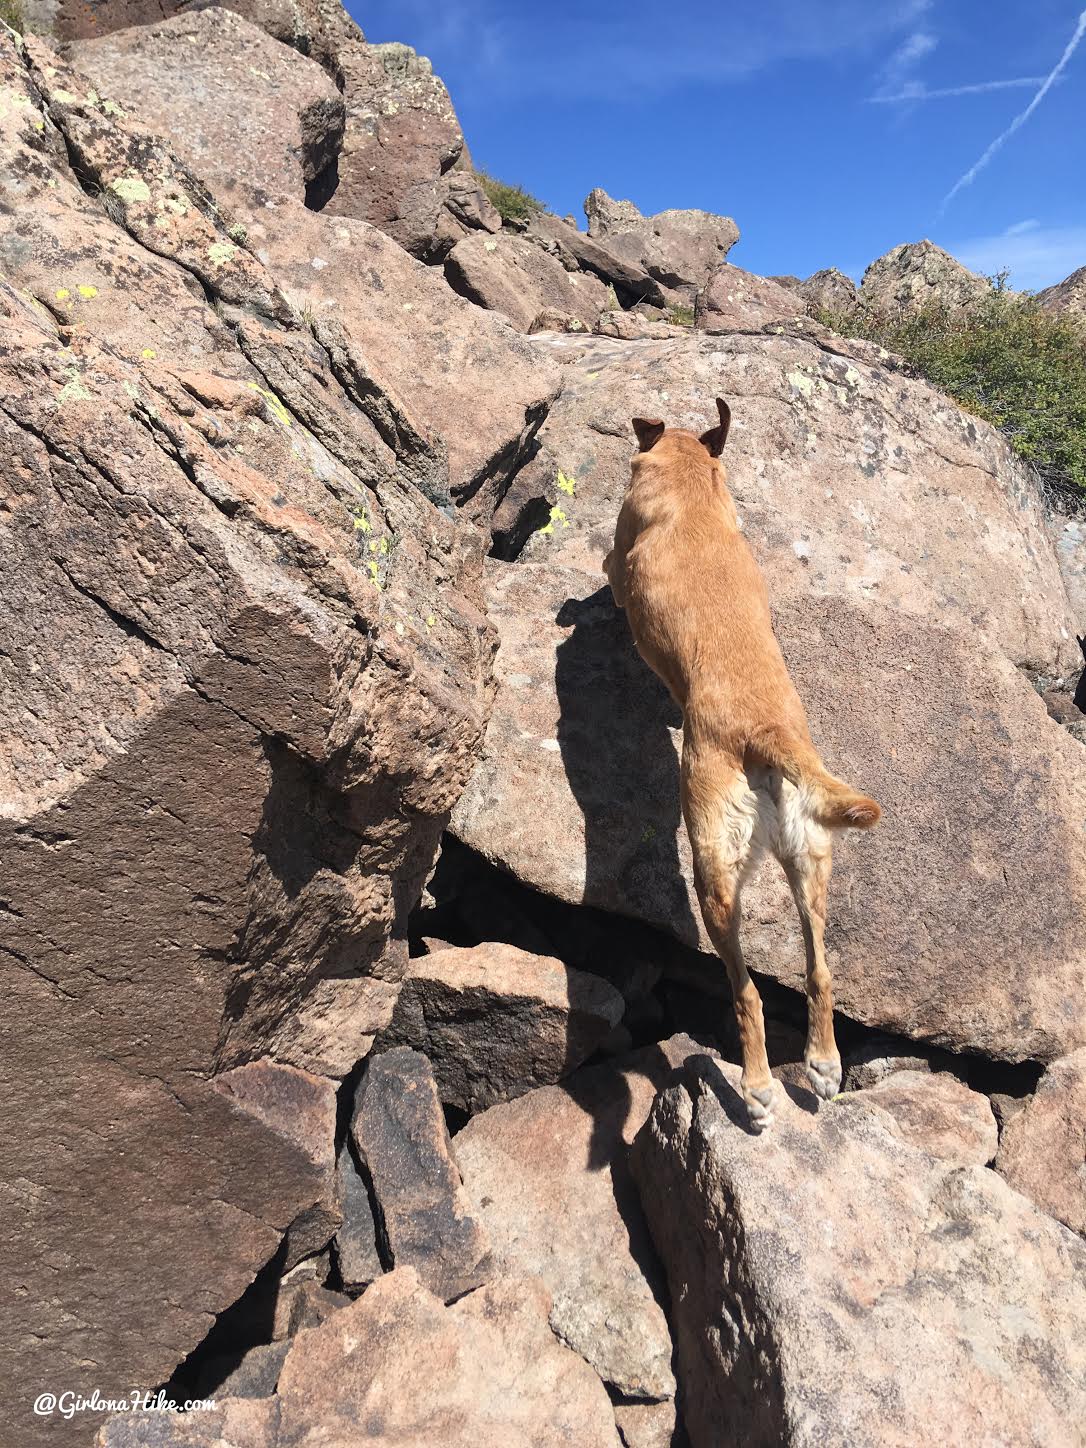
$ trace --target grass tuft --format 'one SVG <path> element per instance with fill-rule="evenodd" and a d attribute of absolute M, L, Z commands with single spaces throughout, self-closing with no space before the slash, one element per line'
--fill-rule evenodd
<path fill-rule="evenodd" d="M 483 172 L 475 172 L 479 183 L 504 222 L 526 222 L 534 215 L 544 210 L 543 203 L 519 186 L 507 184 Z"/>

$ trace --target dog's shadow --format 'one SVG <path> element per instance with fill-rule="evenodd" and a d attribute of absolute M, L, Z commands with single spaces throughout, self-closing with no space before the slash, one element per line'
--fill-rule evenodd
<path fill-rule="evenodd" d="M 666 689 L 636 653 L 624 612 L 616 607 L 607 584 L 584 599 L 567 599 L 557 614 L 558 625 L 572 630 L 556 650 L 555 684 L 560 713 L 557 736 L 567 780 L 585 819 L 585 882 L 582 903 L 665 927 L 689 945 L 698 943 L 698 930 L 680 865 L 677 837 L 681 817 L 678 757 L 669 729 L 681 726 L 681 715 Z"/>

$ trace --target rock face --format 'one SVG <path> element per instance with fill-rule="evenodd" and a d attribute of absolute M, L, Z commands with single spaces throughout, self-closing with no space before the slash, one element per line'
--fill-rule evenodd
<path fill-rule="evenodd" d="M 341 1220 L 335 1236 L 335 1257 L 341 1283 L 347 1292 L 358 1293 L 380 1276 L 384 1271 L 377 1245 L 377 1231 L 368 1189 L 353 1158 L 350 1148 L 345 1144 L 340 1151 L 336 1168 L 337 1204 Z"/>
<path fill-rule="evenodd" d="M 739 239 L 739 231 L 733 219 L 703 211 L 671 209 L 646 217 L 629 201 L 616 201 L 599 187 L 590 193 L 584 204 L 590 238 L 603 242 L 615 254 L 639 265 L 664 286 L 690 302 Z"/>
<path fill-rule="evenodd" d="M 532 243 L 559 260 L 568 271 L 580 270 L 595 276 L 613 289 L 620 305 L 629 306 L 645 303 L 656 306 L 666 306 L 671 294 L 640 262 L 620 254 L 601 241 L 580 231 L 568 221 L 540 211 L 527 222 L 524 233 Z"/>
<path fill-rule="evenodd" d="M 479 1285 L 490 1273 L 487 1239 L 471 1211 L 452 1152 L 437 1090 L 427 1061 L 418 1051 L 400 1048 L 375 1056 L 366 1068 L 351 1124 L 351 1138 L 376 1203 L 380 1244 L 388 1260 L 397 1266 L 412 1266 L 429 1289 L 447 1301 Z"/>
<path fill-rule="evenodd" d="M 880 1113 L 829 1104 L 813 1111 L 786 1096 L 772 1138 L 751 1136 L 742 1117 L 736 1068 L 692 1061 L 682 1083 L 663 1092 L 634 1147 L 633 1166 L 657 1247 L 669 1268 L 685 1420 L 694 1448 L 740 1439 L 749 1445 L 885 1444 L 1008 1442 L 1040 1446 L 1074 1440 L 1086 1408 L 1086 1246 L 983 1168 L 953 1167 L 907 1145 L 889 1130 Z"/>
<path fill-rule="evenodd" d="M 495 238 L 478 234 L 459 240 L 445 261 L 445 275 L 454 290 L 484 308 L 501 312 L 519 330 L 528 332 L 542 311 L 553 311 L 578 319 L 589 332 L 610 300 L 606 284 L 590 272 L 568 271 L 558 260 L 524 237 L 503 233 Z"/>
<path fill-rule="evenodd" d="M 380 1038 L 381 1048 L 406 1045 L 424 1053 L 431 1063 L 441 1101 L 472 1114 L 568 1075 L 588 1057 L 623 1016 L 623 997 L 604 980 L 567 966 L 557 959 L 535 955 L 510 945 L 489 943 L 471 948 L 448 947 L 412 961 L 390 1023 Z"/>
<path fill-rule="evenodd" d="M 326 206 L 329 213 L 370 221 L 422 260 L 440 260 L 463 235 L 475 229 L 497 233 L 502 221 L 468 169 L 460 169 L 466 160 L 464 137 L 447 91 L 425 57 L 420 57 L 407 45 L 393 43 L 374 45 L 355 43 L 340 47 L 338 63 L 347 110 L 347 131 L 334 176 L 327 179 L 331 193 Z"/>
<path fill-rule="evenodd" d="M 847 1092 L 838 1099 L 845 1107 L 880 1108 L 892 1118 L 892 1131 L 904 1141 L 942 1160 L 964 1166 L 989 1164 L 995 1155 L 998 1143 L 997 1123 L 988 1099 L 949 1074 L 905 1070 L 893 1073 L 877 1085 L 858 1091 Z"/>
<path fill-rule="evenodd" d="M 1086 320 L 1086 266 L 1083 266 L 1059 283 L 1037 293 L 1037 300 L 1047 308 L 1067 315 L 1078 320 Z"/>
<path fill-rule="evenodd" d="M 647 1116 L 656 1093 L 695 1046 L 687 1038 L 677 1038 L 613 1064 L 583 1070 L 560 1087 L 545 1087 L 474 1117 L 455 1139 L 467 1193 L 487 1230 L 500 1271 L 540 1276 L 554 1300 L 549 1320 L 557 1335 L 591 1364 L 619 1395 L 640 1400 L 671 1400 L 675 1391 L 668 1324 L 660 1302 L 662 1286 L 627 1165 L 628 1147 Z"/>
<path fill-rule="evenodd" d="M 283 45 L 233 11 L 216 7 L 178 15 L 154 25 L 140 25 L 97 39 L 74 42 L 66 51 L 74 64 L 89 77 L 97 91 L 171 140 L 179 156 L 222 197 L 240 206 L 304 197 L 306 185 L 330 165 L 342 144 L 345 121 L 344 101 L 319 65 Z"/>
<path fill-rule="evenodd" d="M 705 288 L 698 294 L 695 312 L 695 325 L 698 330 L 710 333 L 724 333 L 759 330 L 774 323 L 789 321 L 806 311 L 805 305 L 789 290 L 768 279 L 756 276 L 726 263 L 716 269 Z"/>
<path fill-rule="evenodd" d="M 855 306 L 858 300 L 857 288 L 851 278 L 834 268 L 817 271 L 804 281 L 798 283 L 795 289 L 803 298 L 812 310 L 821 310 L 833 313 L 846 313 Z"/>
<path fill-rule="evenodd" d="M 932 303 L 953 307 L 964 305 L 983 296 L 989 287 L 986 279 L 970 271 L 948 253 L 928 240 L 897 246 L 869 265 L 862 280 L 859 296 L 865 306 L 880 312 L 914 312 Z"/>
<path fill-rule="evenodd" d="M 1086 1153 L 1083 1142 L 1083 1124 L 1086 1119 L 1086 1050 L 1080 1050 L 1049 1066 L 1031 1100 L 1005 1123 L 995 1167 L 1014 1188 L 1035 1202 L 1040 1208 L 1079 1233 L 1086 1234 Z"/>
<path fill-rule="evenodd" d="M 499 690 L 481 761 L 453 816 L 453 830 L 466 844 L 539 890 L 664 927 L 682 941 L 705 948 L 678 811 L 678 715 L 635 653 L 599 572 L 629 474 L 631 415 L 663 416 L 680 425 L 705 427 L 706 398 L 728 395 L 735 419 L 725 459 L 744 528 L 767 577 L 779 636 L 827 760 L 884 804 L 884 825 L 867 837 L 841 842 L 831 888 L 829 946 L 838 1002 L 846 1014 L 894 1032 L 1009 1059 L 1056 1058 L 1086 1037 L 1080 917 L 1086 895 L 1086 840 L 1080 827 L 1086 778 L 1081 746 L 1051 720 L 1021 670 L 1056 676 L 1073 665 L 1075 623 L 1031 484 L 1000 438 L 924 385 L 862 358 L 787 333 L 635 343 L 550 337 L 547 349 L 566 358 L 564 392 L 539 434 L 540 452 L 518 480 L 524 502 L 550 495 L 552 515 L 512 562 L 488 564 L 488 607 L 500 631 Z M 752 966 L 800 988 L 803 954 L 791 898 L 774 868 L 766 867 L 746 888 L 744 941 Z"/>
<path fill-rule="evenodd" d="M 406 922 L 486 721 L 489 642 L 477 587 L 480 543 L 421 490 L 447 466 L 439 439 L 420 443 L 384 424 L 392 395 L 374 368 L 365 393 L 342 384 L 263 263 L 225 228 L 205 189 L 167 148 L 33 39 L 23 57 L 0 38 L 2 82 L 13 101 L 0 118 L 0 467 L 4 497 L 3 587 L 10 613 L 2 661 L 2 825 L 5 1107 L 5 1281 L 18 1284 L 3 1327 L 3 1415 L 33 1435 L 82 1431 L 26 1421 L 25 1399 L 61 1380 L 80 1392 L 108 1380 L 161 1383 L 273 1254 L 293 1221 L 324 1197 L 312 1151 L 215 1087 L 215 1076 L 263 1058 L 323 1076 L 345 1074 L 389 1018 L 406 958 Z"/>

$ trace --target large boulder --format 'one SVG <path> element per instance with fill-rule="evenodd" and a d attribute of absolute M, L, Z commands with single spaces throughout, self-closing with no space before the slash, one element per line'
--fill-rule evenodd
<path fill-rule="evenodd" d="M 332 163 L 344 138 L 345 104 L 334 84 L 316 62 L 286 47 L 232 10 L 212 7 L 68 45 L 66 55 L 88 76 L 97 92 L 170 139 L 178 155 L 223 198 L 240 207 L 304 198 L 306 187 Z"/>
<path fill-rule="evenodd" d="M 503 1277 L 447 1306 L 425 1289 L 412 1269 L 402 1267 L 372 1285 L 358 1301 L 294 1341 L 279 1374 L 276 1396 L 262 1401 L 219 1396 L 213 1409 L 182 1414 L 121 1413 L 108 1420 L 99 1433 L 98 1448 L 222 1448 L 318 1448 L 361 1443 L 386 1448 L 439 1443 L 454 1448 L 548 1448 L 568 1444 L 583 1448 L 621 1448 L 610 1403 L 595 1373 L 575 1354 L 556 1341 L 547 1325 L 548 1297 L 539 1280 Z"/>
<path fill-rule="evenodd" d="M 634 306 L 641 302 L 656 306 L 666 306 L 671 294 L 639 261 L 621 255 L 603 242 L 580 231 L 569 221 L 541 211 L 532 215 L 524 227 L 524 233 L 532 243 L 560 261 L 569 272 L 580 270 L 592 274 L 614 290 L 616 300 L 623 306 Z"/>
<path fill-rule="evenodd" d="M 521 235 L 503 233 L 494 237 L 475 234 L 458 242 L 445 261 L 445 276 L 454 290 L 484 308 L 501 312 L 517 329 L 527 332 L 542 312 L 552 311 L 578 319 L 589 332 L 610 301 L 607 285 L 588 271 L 567 271 L 560 261 Z"/>
<path fill-rule="evenodd" d="M 995 1156 L 998 1143 L 998 1127 L 987 1096 L 973 1090 L 949 1073 L 904 1070 L 892 1073 L 876 1085 L 861 1090 L 845 1092 L 838 1100 L 846 1106 L 874 1107 L 887 1113 L 893 1132 L 907 1142 L 942 1160 L 962 1165 L 987 1166 Z"/>
<path fill-rule="evenodd" d="M 827 268 L 817 272 L 794 287 L 812 310 L 820 310 L 832 313 L 847 313 L 856 306 L 858 299 L 857 288 L 851 278 L 835 268 Z"/>
<path fill-rule="evenodd" d="M 471 231 L 498 232 L 502 221 L 469 169 L 462 131 L 445 86 L 433 72 L 430 61 L 402 43 L 371 44 L 353 43 L 339 48 L 338 69 L 347 110 L 346 136 L 333 174 L 327 178 L 329 213 L 362 219 L 383 230 L 421 260 L 439 261 L 459 239 Z"/>
<path fill-rule="evenodd" d="M 1086 265 L 1079 268 L 1062 281 L 1042 290 L 1037 293 L 1037 301 L 1050 310 L 1063 314 L 1073 319 L 1086 322 Z"/>
<path fill-rule="evenodd" d="M 988 284 L 985 278 L 971 271 L 942 248 L 925 239 L 915 243 L 899 245 L 872 262 L 865 271 L 859 293 L 860 301 L 871 310 L 885 313 L 916 312 L 931 304 L 957 308 L 977 300 L 987 292 Z"/>
<path fill-rule="evenodd" d="M 739 239 L 739 230 L 732 218 L 694 209 L 671 209 L 646 217 L 629 201 L 615 201 L 601 187 L 591 191 L 584 204 L 589 237 L 604 242 L 611 251 L 640 265 L 661 284 L 690 302 Z"/>
<path fill-rule="evenodd" d="M 748 273 L 725 262 L 717 268 L 697 296 L 695 311 L 695 327 L 707 333 L 724 333 L 740 331 L 756 331 L 773 324 L 790 321 L 806 311 L 805 302 L 797 297 L 795 293 L 771 280 Z"/>
<path fill-rule="evenodd" d="M 373 1056 L 359 1088 L 350 1127 L 351 1139 L 377 1212 L 379 1244 L 390 1263 L 414 1268 L 429 1289 L 447 1301 L 481 1284 L 492 1274 L 486 1233 L 471 1213 L 471 1205 L 463 1190 L 434 1079 L 425 1056 L 409 1048 L 398 1048 Z"/>
<path fill-rule="evenodd" d="M 27 1444 L 88 1436 L 88 1421 L 32 1420 L 26 1405 L 40 1391 L 163 1382 L 277 1250 L 292 1223 L 326 1198 L 327 1143 L 296 1136 L 322 1115 L 309 1091 L 282 1094 L 287 1119 L 266 1109 L 273 1093 L 219 1089 L 216 1079 L 261 1060 L 332 1079 L 349 1071 L 390 1016 L 407 958 L 407 921 L 486 722 L 489 645 L 477 582 L 482 542 L 431 502 L 413 478 L 446 468 L 440 447 L 416 451 L 357 406 L 261 261 L 229 234 L 209 195 L 162 141 L 142 130 L 40 44 L 0 38 L 0 78 L 11 101 L 0 112 L 0 469 L 5 497 L 2 581 L 10 615 L 0 666 L 4 1001 L 3 1276 L 15 1289 L 2 1327 L 3 1417 Z M 222 317 L 236 306 L 256 363 Z M 374 378 L 368 399 L 376 412 L 388 396 Z"/>
<path fill-rule="evenodd" d="M 431 1063 L 441 1101 L 471 1114 L 545 1084 L 555 1083 L 581 1065 L 622 1018 L 624 1001 L 608 982 L 549 957 L 535 955 L 511 945 L 489 942 L 470 948 L 447 947 L 411 961 L 392 1019 L 378 1041 L 381 1048 L 406 1045 L 424 1053 Z"/>
<path fill-rule="evenodd" d="M 488 606 L 500 632 L 499 690 L 482 757 L 452 820 L 461 841 L 540 891 L 664 927 L 681 941 L 708 949 L 693 894 L 686 838 L 678 820 L 678 712 L 635 653 L 600 573 L 629 473 L 631 415 L 664 416 L 681 425 L 704 427 L 714 395 L 730 397 L 734 420 L 726 462 L 745 531 L 766 574 L 784 650 L 829 765 L 880 798 L 886 816 L 879 831 L 841 841 L 831 893 L 829 946 L 838 1002 L 849 1015 L 897 1033 L 1012 1059 L 1057 1057 L 1086 1039 L 1081 914 L 1086 898 L 1086 838 L 1082 831 L 1086 767 L 1080 745 L 1050 719 L 1025 674 L 1058 675 L 1073 664 L 1075 620 L 1045 530 L 1040 495 L 999 435 L 926 386 L 872 362 L 785 333 L 636 343 L 549 337 L 547 351 L 567 356 L 564 391 L 539 434 L 540 451 L 527 469 L 553 501 L 547 523 L 531 535 L 516 561 L 488 563 Z M 775 866 L 767 865 L 747 887 L 744 939 L 754 967 L 801 989 L 803 952 L 791 899 Z"/>
<path fill-rule="evenodd" d="M 994 1165 L 1012 1186 L 1032 1200 L 1044 1211 L 1086 1236 L 1086 1155 L 1083 1144 L 1083 1128 L 1086 1121 L 1086 1048 L 1048 1066 L 1033 1097 L 1005 1123 Z"/>
<path fill-rule="evenodd" d="M 955 1167 L 907 1144 L 889 1129 L 881 1111 L 816 1104 L 808 1091 L 783 1095 L 774 1135 L 755 1137 L 746 1125 L 738 1087 L 739 1069 L 703 1060 L 688 1063 L 682 1082 L 662 1092 L 634 1147 L 632 1165 L 655 1241 L 669 1272 L 684 1419 L 694 1448 L 741 1440 L 752 1448 L 847 1443 L 863 1448 L 892 1444 L 1005 1442 L 1039 1447 L 1076 1440 L 1086 1407 L 1086 1245 L 983 1167 Z"/>
<path fill-rule="evenodd" d="M 641 1401 L 669 1401 L 675 1394 L 671 1338 L 661 1302 L 662 1286 L 627 1164 L 628 1148 L 646 1118 L 656 1094 L 695 1047 L 688 1038 L 679 1037 L 609 1065 L 584 1069 L 561 1086 L 545 1087 L 474 1117 L 455 1139 L 466 1190 L 488 1232 L 501 1271 L 537 1275 L 544 1281 L 553 1300 L 549 1322 L 558 1336 L 586 1359 L 618 1395 Z"/>

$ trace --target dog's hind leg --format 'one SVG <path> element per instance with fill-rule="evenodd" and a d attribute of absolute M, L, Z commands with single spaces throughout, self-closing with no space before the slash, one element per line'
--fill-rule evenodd
<path fill-rule="evenodd" d="M 761 999 L 744 963 L 739 940 L 740 886 L 750 857 L 758 805 L 739 762 L 715 750 L 700 750 L 685 743 L 682 764 L 682 807 L 693 855 L 695 884 L 706 929 L 728 972 L 742 1051 L 742 1090 L 752 1129 L 760 1132 L 771 1124 L 774 1088 L 767 1057 Z"/>
<path fill-rule="evenodd" d="M 825 958 L 824 934 L 826 925 L 828 888 L 832 861 L 831 832 L 804 816 L 798 791 L 784 780 L 780 806 L 781 827 L 780 856 L 799 912 L 805 945 L 808 1006 L 808 1032 L 804 1061 L 815 1092 L 825 1100 L 837 1095 L 841 1082 L 841 1061 L 834 1037 L 832 980 Z"/>

